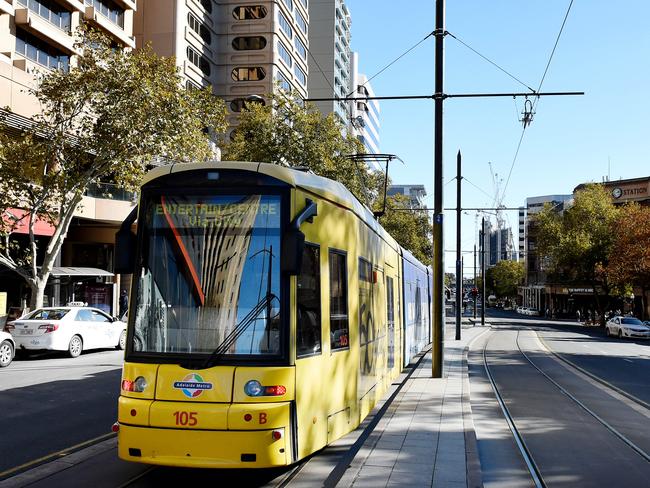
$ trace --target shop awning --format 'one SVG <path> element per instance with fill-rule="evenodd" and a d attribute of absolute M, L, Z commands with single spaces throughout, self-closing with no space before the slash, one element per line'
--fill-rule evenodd
<path fill-rule="evenodd" d="M 105 270 L 97 268 L 83 267 L 53 267 L 52 269 L 51 276 L 55 277 L 74 276 L 87 276 L 92 277 L 105 276 L 110 277 L 114 276 L 114 274 Z"/>

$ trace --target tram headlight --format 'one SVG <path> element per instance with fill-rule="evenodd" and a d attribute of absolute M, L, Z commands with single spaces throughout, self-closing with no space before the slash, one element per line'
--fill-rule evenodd
<path fill-rule="evenodd" d="M 144 391 L 147 386 L 147 382 L 145 378 L 139 375 L 134 381 L 126 380 L 128 379 L 123 379 L 121 384 L 122 390 L 132 392 L 136 392 L 140 393 Z"/>
<path fill-rule="evenodd" d="M 138 392 L 142 392 L 146 389 L 147 385 L 147 382 L 145 378 L 141 376 L 137 377 L 133 384 L 134 390 L 132 391 Z"/>
<path fill-rule="evenodd" d="M 246 383 L 244 387 L 244 391 L 248 396 L 255 397 L 260 396 L 264 394 L 264 388 L 259 381 L 255 380 L 251 380 Z"/>

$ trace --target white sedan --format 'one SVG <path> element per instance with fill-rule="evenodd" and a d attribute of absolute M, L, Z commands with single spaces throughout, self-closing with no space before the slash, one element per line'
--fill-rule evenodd
<path fill-rule="evenodd" d="M 606 332 L 607 336 L 616 336 L 619 338 L 629 337 L 630 338 L 650 338 L 650 328 L 638 319 L 633 317 L 628 317 L 616 316 L 607 321 L 606 326 Z"/>
<path fill-rule="evenodd" d="M 8 323 L 4 329 L 13 336 L 16 347 L 22 350 L 48 350 L 67 351 L 71 357 L 78 357 L 83 350 L 116 347 L 124 350 L 126 338 L 126 324 L 96 308 L 71 306 L 40 308 L 20 318 Z"/>
<path fill-rule="evenodd" d="M 0 368 L 8 366 L 12 361 L 14 357 L 15 353 L 15 344 L 13 339 L 11 335 L 6 332 L 0 331 Z"/>

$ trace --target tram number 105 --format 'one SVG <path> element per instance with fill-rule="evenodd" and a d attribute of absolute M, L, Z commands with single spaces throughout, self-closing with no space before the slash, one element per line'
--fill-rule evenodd
<path fill-rule="evenodd" d="M 175 420 L 175 425 L 188 426 L 194 426 L 198 423 L 197 414 L 199 413 L 195 412 L 178 411 L 173 413 Z"/>

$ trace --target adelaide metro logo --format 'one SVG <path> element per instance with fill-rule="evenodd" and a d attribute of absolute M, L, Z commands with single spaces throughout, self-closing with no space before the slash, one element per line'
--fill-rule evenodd
<path fill-rule="evenodd" d="M 212 383 L 204 382 L 204 379 L 197 373 L 191 373 L 184 377 L 182 381 L 178 381 L 174 382 L 173 387 L 176 389 L 181 389 L 186 396 L 190 398 L 195 398 L 201 395 L 203 391 L 212 389 L 213 385 Z"/>

